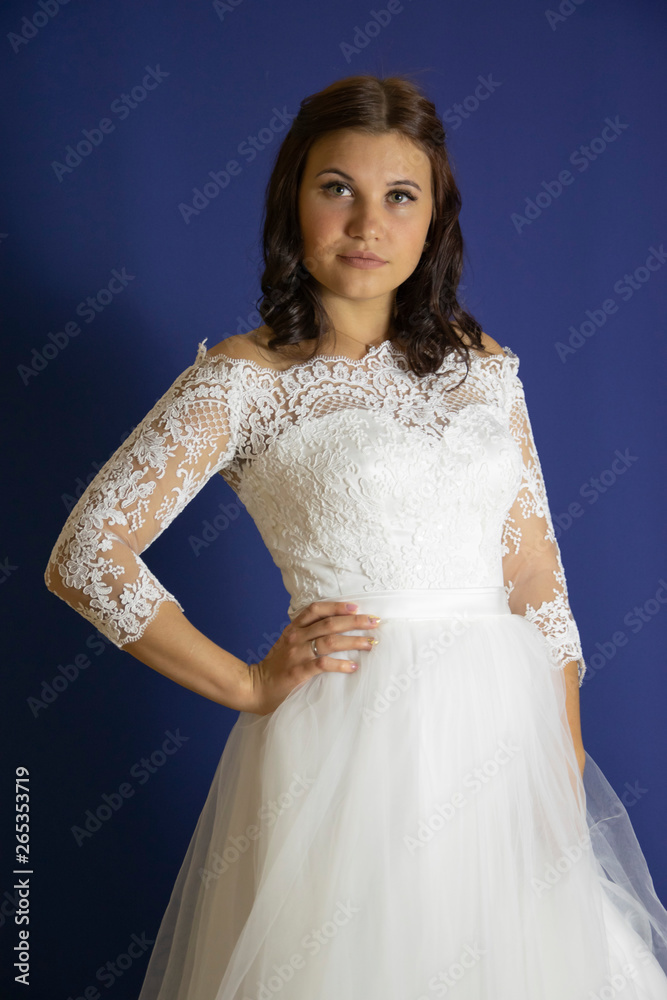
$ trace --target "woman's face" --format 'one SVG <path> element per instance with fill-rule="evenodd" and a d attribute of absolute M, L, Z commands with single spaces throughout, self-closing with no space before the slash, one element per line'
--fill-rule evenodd
<path fill-rule="evenodd" d="M 394 290 L 409 277 L 419 263 L 434 209 L 430 160 L 423 151 L 399 132 L 370 135 L 354 129 L 346 129 L 321 136 L 309 150 L 298 195 L 299 224 L 303 240 L 303 263 L 318 283 L 332 295 L 354 300 L 383 299 L 393 303 Z M 377 255 L 385 263 L 372 267 L 356 266 L 350 257 L 363 251 Z"/>

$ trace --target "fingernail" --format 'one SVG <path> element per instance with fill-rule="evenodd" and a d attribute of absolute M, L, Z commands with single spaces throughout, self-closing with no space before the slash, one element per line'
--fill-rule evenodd
<path fill-rule="evenodd" d="M 345 605 L 347 611 L 355 611 L 358 607 L 357 603 L 356 604 L 349 603 Z"/>

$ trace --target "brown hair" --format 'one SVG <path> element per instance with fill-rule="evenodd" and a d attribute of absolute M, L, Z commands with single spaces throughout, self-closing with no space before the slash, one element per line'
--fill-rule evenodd
<path fill-rule="evenodd" d="M 312 358 L 330 325 L 315 282 L 302 261 L 303 244 L 298 221 L 298 193 L 307 155 L 312 144 L 325 133 L 351 127 L 374 135 L 395 130 L 422 149 L 431 162 L 434 196 L 434 212 L 427 236 L 428 245 L 413 273 L 396 289 L 393 322 L 397 338 L 403 344 L 410 369 L 420 376 L 436 371 L 446 355 L 455 349 L 469 363 L 469 346 L 483 349 L 480 324 L 458 303 L 457 292 L 463 265 L 463 240 L 458 219 L 462 201 L 453 176 L 445 144 L 445 130 L 435 108 L 414 82 L 403 76 L 380 78 L 370 75 L 356 75 L 339 80 L 301 101 L 300 109 L 278 151 L 265 194 L 263 240 L 264 271 L 261 280 L 262 295 L 256 303 L 260 315 L 273 334 L 266 344 L 271 350 L 316 337 Z M 452 326 L 452 318 L 472 343 L 467 346 Z"/>

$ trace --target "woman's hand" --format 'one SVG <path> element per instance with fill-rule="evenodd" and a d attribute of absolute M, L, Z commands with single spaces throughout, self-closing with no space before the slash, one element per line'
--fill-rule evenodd
<path fill-rule="evenodd" d="M 378 640 L 360 636 L 340 635 L 345 631 L 373 628 L 381 620 L 368 615 L 351 613 L 350 608 L 357 608 L 344 602 L 316 601 L 305 607 L 285 629 L 265 658 L 258 663 L 248 665 L 248 681 L 249 687 L 247 711 L 262 715 L 270 714 L 280 705 L 294 687 L 322 672 L 355 672 L 357 663 L 330 656 L 335 652 L 357 649 L 370 650 Z M 311 643 L 312 639 L 317 652 L 316 656 Z"/>

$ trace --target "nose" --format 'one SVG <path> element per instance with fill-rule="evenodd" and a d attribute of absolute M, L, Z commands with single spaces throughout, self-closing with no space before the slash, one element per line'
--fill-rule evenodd
<path fill-rule="evenodd" d="M 379 216 L 379 210 L 369 200 L 365 201 L 359 200 L 355 205 L 348 221 L 347 232 L 352 237 L 359 237 L 363 240 L 368 240 L 372 238 L 377 238 L 381 233 L 382 227 L 382 223 Z"/>

